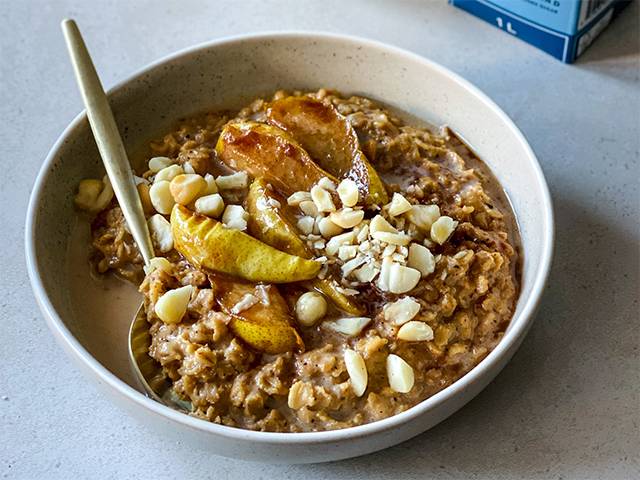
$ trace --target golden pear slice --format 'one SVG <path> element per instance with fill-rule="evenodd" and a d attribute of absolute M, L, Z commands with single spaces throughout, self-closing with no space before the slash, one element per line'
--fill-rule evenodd
<path fill-rule="evenodd" d="M 269 188 L 267 182 L 262 178 L 257 178 L 251 184 L 247 198 L 247 209 L 250 214 L 250 219 L 248 223 L 248 227 L 250 234 L 267 244 L 285 252 L 309 259 L 313 257 L 313 253 L 300 237 L 292 219 L 293 215 L 287 206 L 286 200 Z M 324 294 L 334 302 L 337 307 L 353 315 L 362 315 L 363 311 L 356 303 L 337 290 L 333 282 L 328 279 L 316 279 L 309 282 L 309 287 L 317 290 Z"/>
<path fill-rule="evenodd" d="M 306 96 L 289 96 L 272 102 L 266 111 L 267 122 L 289 133 L 311 156 L 321 168 L 340 178 L 349 178 L 357 184 L 361 195 L 367 202 L 380 205 L 388 203 L 388 195 L 381 179 L 360 148 L 357 135 L 348 120 L 336 110 L 334 106 Z"/>
<path fill-rule="evenodd" d="M 241 339 L 251 347 L 259 351 L 271 354 L 283 353 L 295 350 L 304 351 L 304 343 L 295 329 L 292 325 L 293 321 L 287 304 L 274 285 L 256 285 L 237 281 L 212 275 L 210 279 L 217 301 L 221 307 L 232 319 L 229 325 L 234 334 Z"/>
<path fill-rule="evenodd" d="M 251 121 L 227 124 L 223 129 L 216 145 L 216 152 L 219 158 L 227 165 L 236 171 L 245 171 L 254 177 L 262 177 L 274 187 L 287 196 L 297 191 L 309 191 L 321 178 L 326 177 L 335 181 L 333 176 L 316 165 L 308 154 L 289 134 L 274 126 Z"/>
<path fill-rule="evenodd" d="M 195 213 L 180 205 L 175 205 L 170 216 L 175 249 L 183 255 L 194 265 L 256 282 L 279 283 L 290 283 L 314 278 L 322 267 L 318 262 L 282 252 L 238 230 L 226 227 L 221 223 L 206 216 Z"/>

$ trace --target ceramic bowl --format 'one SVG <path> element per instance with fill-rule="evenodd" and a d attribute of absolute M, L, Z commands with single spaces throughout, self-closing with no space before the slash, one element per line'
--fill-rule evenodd
<path fill-rule="evenodd" d="M 369 424 L 336 431 L 308 433 L 263 433 L 227 427 L 194 418 L 168 408 L 144 396 L 138 388 L 128 365 L 126 333 L 128 324 L 140 300 L 134 288 L 124 286 L 116 279 L 91 279 L 87 264 L 89 229 L 85 218 L 79 218 L 71 202 L 78 183 L 83 178 L 101 176 L 103 169 L 84 113 L 80 114 L 63 133 L 50 152 L 35 182 L 26 219 L 26 252 L 31 284 L 47 323 L 58 341 L 87 375 L 109 397 L 149 428 L 149 433 L 186 442 L 214 454 L 264 462 L 295 463 L 330 461 L 366 454 L 404 441 L 436 425 L 468 402 L 496 376 L 513 355 L 531 325 L 549 271 L 553 244 L 553 215 L 549 193 L 537 159 L 520 131 L 500 108 L 476 88 L 452 72 L 424 58 L 390 46 L 363 39 L 325 34 L 299 33 L 273 33 L 225 39 L 190 48 L 160 60 L 111 89 L 109 97 L 128 152 L 136 152 L 152 138 L 170 129 L 178 118 L 208 109 L 238 108 L 254 98 L 281 89 L 317 89 L 324 86 L 373 98 L 436 125 L 447 124 L 460 133 L 492 170 L 510 197 L 520 227 L 524 254 L 521 292 L 514 317 L 501 342 L 481 363 L 459 381 L 402 414 Z"/>

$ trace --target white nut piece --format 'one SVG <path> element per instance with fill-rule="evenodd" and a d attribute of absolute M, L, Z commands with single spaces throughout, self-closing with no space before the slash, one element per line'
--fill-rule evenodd
<path fill-rule="evenodd" d="M 368 381 L 368 374 L 365 362 L 360 354 L 350 349 L 345 349 L 344 354 L 344 360 L 346 368 L 350 378 L 352 389 L 357 397 L 361 397 L 366 390 Z"/>
<path fill-rule="evenodd" d="M 219 218 L 223 212 L 225 207 L 224 201 L 221 195 L 216 193 L 203 196 L 197 199 L 195 203 L 195 212 L 208 216 L 212 218 Z"/>
<path fill-rule="evenodd" d="M 324 317 L 327 311 L 327 303 L 323 296 L 316 292 L 306 292 L 299 297 L 295 307 L 296 317 L 299 323 L 304 326 L 311 326 Z"/>
<path fill-rule="evenodd" d="M 306 235 L 311 234 L 313 231 L 315 220 L 312 216 L 302 216 L 297 222 L 297 227 L 300 232 Z"/>
<path fill-rule="evenodd" d="M 323 326 L 339 333 L 349 336 L 353 336 L 357 335 L 370 323 L 371 319 L 367 317 L 343 317 L 345 318 L 340 318 L 334 321 L 329 321 L 323 322 Z"/>
<path fill-rule="evenodd" d="M 432 225 L 430 231 L 430 236 L 433 241 L 441 245 L 446 242 L 451 235 L 454 231 L 458 223 L 449 216 L 440 216 Z"/>
<path fill-rule="evenodd" d="M 313 399 L 313 391 L 308 384 L 302 381 L 297 381 L 293 383 L 289 390 L 287 402 L 289 407 L 292 409 L 297 410 L 309 404 Z"/>
<path fill-rule="evenodd" d="M 388 281 L 389 292 L 398 294 L 405 293 L 413 289 L 418 283 L 421 277 L 421 275 L 419 271 L 415 269 L 401 265 L 397 263 L 393 263 L 390 267 Z"/>
<path fill-rule="evenodd" d="M 398 339 L 406 341 L 431 341 L 434 337 L 434 333 L 431 327 L 426 323 L 418 321 L 410 321 L 402 325 L 397 334 Z"/>
<path fill-rule="evenodd" d="M 435 269 L 435 259 L 433 255 L 427 247 L 413 242 L 409 247 L 408 260 L 407 264 L 409 267 L 417 269 L 423 277 L 432 273 Z"/>
<path fill-rule="evenodd" d="M 175 289 L 170 290 L 163 294 L 157 301 L 154 309 L 156 314 L 164 323 L 171 324 L 180 322 L 185 313 L 193 291 L 193 287 L 189 285 Z"/>
<path fill-rule="evenodd" d="M 358 251 L 357 246 L 353 245 L 343 245 L 339 247 L 338 256 L 341 260 L 345 261 L 349 260 L 353 258 L 357 255 Z"/>
<path fill-rule="evenodd" d="M 228 205 L 225 209 L 222 218 L 222 222 L 229 228 L 236 229 L 241 231 L 246 230 L 247 226 L 247 222 L 249 218 L 249 214 L 245 211 L 243 207 L 239 205 Z"/>
<path fill-rule="evenodd" d="M 343 230 L 340 226 L 336 225 L 329 217 L 316 218 L 320 234 L 324 237 L 328 239 L 337 235 L 341 234 Z"/>
<path fill-rule="evenodd" d="M 390 354 L 387 358 L 386 363 L 386 370 L 389 384 L 392 390 L 401 393 L 408 393 L 413 387 L 415 379 L 413 369 L 409 364 L 400 357 L 394 354 Z"/>
<path fill-rule="evenodd" d="M 317 185 L 312 187 L 310 194 L 311 194 L 311 198 L 320 212 L 332 212 L 336 210 L 333 200 L 330 193 L 325 189 Z"/>
<path fill-rule="evenodd" d="M 173 249 L 173 240 L 170 223 L 165 218 L 165 217 L 159 214 L 152 215 L 147 222 L 154 247 L 160 252 L 165 253 Z"/>
<path fill-rule="evenodd" d="M 395 264 L 391 257 L 384 257 L 382 260 L 380 272 L 377 283 L 378 287 L 383 291 L 389 291 L 389 283 L 391 267 Z"/>
<path fill-rule="evenodd" d="M 375 239 L 393 245 L 404 246 L 409 244 L 411 240 L 411 237 L 405 234 L 401 233 L 395 233 L 383 231 L 375 231 L 371 236 Z"/>
<path fill-rule="evenodd" d="M 350 260 L 343 264 L 341 268 L 342 274 L 345 277 L 349 276 L 353 271 L 362 265 L 366 262 L 366 258 L 364 256 L 360 256 Z"/>
<path fill-rule="evenodd" d="M 440 211 L 438 205 L 413 205 L 411 209 L 404 216 L 419 229 L 423 231 L 428 232 L 432 225 L 440 216 Z"/>
<path fill-rule="evenodd" d="M 163 169 L 170 166 L 175 163 L 172 159 L 162 156 L 157 156 L 159 157 L 154 157 L 149 160 L 148 165 L 149 170 L 154 173 L 158 173 Z"/>
<path fill-rule="evenodd" d="M 246 188 L 248 185 L 248 175 L 245 171 L 241 171 L 230 175 L 218 176 L 215 180 L 217 186 L 219 190 L 229 190 Z"/>
<path fill-rule="evenodd" d="M 355 231 L 349 231 L 338 235 L 334 236 L 327 242 L 326 247 L 326 253 L 331 256 L 334 256 L 338 253 L 340 246 L 352 244 L 356 237 Z"/>
<path fill-rule="evenodd" d="M 108 178 L 105 175 L 104 180 L 92 179 L 83 180 L 79 183 L 78 192 L 74 199 L 76 206 L 81 209 L 90 212 L 98 212 L 106 208 L 112 200 L 114 193 Z"/>
<path fill-rule="evenodd" d="M 401 193 L 394 193 L 391 201 L 388 207 L 388 214 L 393 217 L 400 215 L 412 209 L 412 205 Z"/>
<path fill-rule="evenodd" d="M 367 283 L 372 281 L 380 271 L 380 270 L 373 265 L 368 263 L 353 272 L 353 276 L 360 282 Z"/>
<path fill-rule="evenodd" d="M 195 174 L 197 173 L 192 165 L 189 161 L 187 161 L 182 165 L 185 172 L 185 173 L 190 174 Z"/>
<path fill-rule="evenodd" d="M 304 201 L 311 201 L 311 193 L 304 191 L 298 191 L 289 196 L 287 200 L 288 205 L 292 206 L 296 206 L 300 205 Z"/>
<path fill-rule="evenodd" d="M 310 200 L 306 200 L 301 202 L 300 202 L 298 206 L 303 213 L 308 216 L 314 217 L 314 218 L 318 216 L 320 213 L 314 202 Z"/>
<path fill-rule="evenodd" d="M 383 309 L 383 313 L 385 320 L 399 326 L 402 325 L 411 320 L 419 313 L 421 306 L 416 300 L 410 297 L 404 297 L 394 302 L 386 304 Z"/>
<path fill-rule="evenodd" d="M 322 177 L 317 183 L 318 186 L 325 189 L 326 190 L 330 191 L 334 191 L 336 190 L 336 186 L 334 182 L 332 181 L 327 177 Z"/>
<path fill-rule="evenodd" d="M 195 174 L 181 174 L 173 178 L 170 183 L 170 190 L 175 202 L 181 205 L 188 205 L 198 197 L 207 187 L 207 183 L 202 176 Z"/>
<path fill-rule="evenodd" d="M 214 176 L 208 173 L 204 175 L 204 180 L 206 181 L 207 185 L 206 189 L 201 193 L 204 195 L 208 195 L 216 193 L 218 193 L 218 189 Z"/>
<path fill-rule="evenodd" d="M 345 179 L 340 182 L 337 188 L 337 192 L 341 201 L 343 205 L 347 207 L 351 207 L 355 206 L 358 202 L 359 198 L 359 193 L 357 185 L 353 180 L 349 179 Z"/>
<path fill-rule="evenodd" d="M 369 232 L 372 237 L 377 233 L 382 232 L 395 233 L 399 233 L 397 229 L 396 229 L 385 219 L 380 215 L 376 215 L 371 221 L 369 225 Z"/>
<path fill-rule="evenodd" d="M 157 212 L 167 215 L 170 214 L 175 202 L 170 190 L 170 181 L 163 180 L 154 183 L 150 188 L 149 193 L 152 205 Z"/>
<path fill-rule="evenodd" d="M 329 216 L 332 222 L 341 227 L 345 229 L 352 228 L 361 223 L 364 218 L 364 210 L 359 210 L 343 209 L 337 212 L 332 212 Z"/>
<path fill-rule="evenodd" d="M 162 257 L 153 257 L 149 262 L 149 264 L 144 267 L 144 270 L 147 275 L 151 273 L 156 270 L 161 270 L 167 272 L 171 272 L 172 265 L 166 258 Z"/>
<path fill-rule="evenodd" d="M 157 173 L 154 178 L 154 182 L 169 181 L 169 182 L 174 178 L 179 175 L 184 174 L 183 168 L 179 165 L 171 165 L 165 168 L 164 168 Z"/>

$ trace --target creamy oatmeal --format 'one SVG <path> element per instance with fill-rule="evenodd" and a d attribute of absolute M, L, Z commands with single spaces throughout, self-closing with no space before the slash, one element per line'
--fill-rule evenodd
<path fill-rule="evenodd" d="M 181 121 L 177 129 L 151 144 L 146 168 L 136 180 L 158 258 L 145 268 L 106 179 L 81 181 L 75 204 L 94 214 L 92 262 L 100 273 L 112 272 L 141 286 L 152 341 L 148 353 L 162 368 L 177 396 L 191 403 L 195 416 L 226 425 L 262 431 L 297 432 L 339 429 L 379 420 L 404 411 L 456 381 L 484 358 L 499 342 L 513 314 L 518 292 L 519 260 L 515 220 L 503 193 L 489 171 L 451 131 L 408 125 L 372 100 L 324 90 L 312 93 L 276 93 L 272 99 L 259 99 L 237 113 L 210 113 Z"/>

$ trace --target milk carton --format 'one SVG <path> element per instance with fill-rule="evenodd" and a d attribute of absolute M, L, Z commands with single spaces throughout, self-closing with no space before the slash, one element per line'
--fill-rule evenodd
<path fill-rule="evenodd" d="M 566 63 L 571 63 L 583 52 L 611 21 L 612 19 L 631 0 L 449 0 L 450 3 L 541 49 Z"/>

